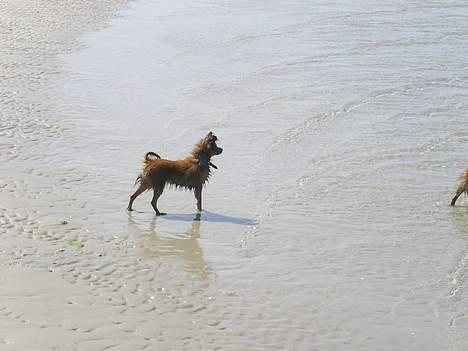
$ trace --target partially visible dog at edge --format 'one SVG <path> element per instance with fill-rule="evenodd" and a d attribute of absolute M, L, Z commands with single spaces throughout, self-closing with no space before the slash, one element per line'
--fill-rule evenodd
<path fill-rule="evenodd" d="M 211 168 L 218 168 L 211 162 L 211 158 L 222 153 L 223 149 L 217 146 L 216 141 L 219 139 L 210 131 L 206 136 L 199 141 L 193 148 L 191 153 L 184 159 L 180 160 L 171 160 L 163 159 L 157 154 L 153 152 L 148 152 L 145 156 L 142 170 L 140 174 L 137 178 L 135 184 L 139 184 L 138 188 L 130 197 L 127 209 L 132 212 L 133 203 L 138 196 L 145 191 L 151 189 L 153 190 L 153 196 L 151 204 L 157 216 L 166 214 L 158 210 L 157 203 L 167 183 L 171 186 L 193 190 L 197 203 L 197 211 L 202 212 L 202 188 L 209 178 L 211 172 Z"/>
<path fill-rule="evenodd" d="M 465 169 L 459 178 L 457 188 L 454 197 L 453 197 L 451 202 L 451 206 L 454 206 L 457 200 L 461 194 L 465 193 L 465 195 L 468 194 L 468 169 Z"/>

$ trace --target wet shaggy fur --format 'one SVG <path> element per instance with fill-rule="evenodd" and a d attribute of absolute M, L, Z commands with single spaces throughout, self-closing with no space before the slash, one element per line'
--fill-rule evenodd
<path fill-rule="evenodd" d="M 454 206 L 458 198 L 461 194 L 465 193 L 465 195 L 468 194 L 468 169 L 465 169 L 461 175 L 458 180 L 458 184 L 457 188 L 455 192 L 455 196 L 453 197 L 451 202 L 451 206 Z"/>
<path fill-rule="evenodd" d="M 197 201 L 197 210 L 202 212 L 202 193 L 203 185 L 206 183 L 210 176 L 211 167 L 217 168 L 210 162 L 213 156 L 221 154 L 223 150 L 216 145 L 217 138 L 211 131 L 195 145 L 192 151 L 185 159 L 179 160 L 171 160 L 163 159 L 157 154 L 153 152 L 148 152 L 145 156 L 142 172 L 137 178 L 136 183 L 140 185 L 137 190 L 131 196 L 127 209 L 131 212 L 133 203 L 138 196 L 145 191 L 151 189 L 153 190 L 152 206 L 158 216 L 165 214 L 159 211 L 157 206 L 157 202 L 167 183 L 171 186 L 193 190 Z"/>

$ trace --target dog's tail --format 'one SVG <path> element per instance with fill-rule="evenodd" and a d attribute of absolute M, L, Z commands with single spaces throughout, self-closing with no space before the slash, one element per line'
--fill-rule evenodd
<path fill-rule="evenodd" d="M 458 185 L 456 190 L 455 195 L 452 199 L 451 204 L 451 206 L 454 206 L 458 198 L 461 194 L 465 193 L 465 195 L 468 194 L 468 169 L 465 169 L 461 175 L 458 180 Z"/>
<path fill-rule="evenodd" d="M 136 179 L 134 185 L 136 185 L 142 181 L 143 174 L 145 170 L 145 168 L 148 163 L 149 162 L 156 159 L 161 159 L 160 155 L 154 152 L 148 152 L 145 154 L 145 158 L 143 162 L 143 168 L 142 172 Z"/>
<path fill-rule="evenodd" d="M 161 158 L 157 153 L 153 152 L 147 152 L 145 156 L 145 162 L 147 162 L 156 159 L 154 158 L 158 159 L 162 159 Z"/>

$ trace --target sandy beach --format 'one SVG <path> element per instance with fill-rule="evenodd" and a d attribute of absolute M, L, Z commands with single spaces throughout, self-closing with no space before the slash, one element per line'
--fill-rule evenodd
<path fill-rule="evenodd" d="M 2 274 L 0 278 L 0 350 L 438 350 L 463 350 L 468 347 L 467 316 L 468 296 L 467 254 L 468 214 L 464 198 L 453 209 L 449 205 L 456 179 L 466 163 L 468 84 L 465 43 L 468 6 L 460 1 L 419 3 L 280 2 L 172 1 L 6 1 L 0 5 L 0 224 Z M 218 166 L 204 192 L 204 210 L 198 221 L 192 193 L 167 189 L 158 204 L 167 216 L 156 217 L 150 205 L 151 193 L 138 198 L 131 214 L 125 209 L 145 153 L 151 150 L 169 159 L 183 158 L 206 132 L 214 131 L 224 152 L 212 161 Z"/>

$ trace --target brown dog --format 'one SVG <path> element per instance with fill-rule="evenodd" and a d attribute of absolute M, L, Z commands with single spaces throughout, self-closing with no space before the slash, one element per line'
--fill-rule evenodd
<path fill-rule="evenodd" d="M 458 181 L 458 185 L 456 190 L 455 195 L 452 199 L 451 204 L 451 206 L 454 206 L 459 196 L 463 193 L 468 194 L 468 169 L 465 169 L 460 177 L 459 177 Z"/>
<path fill-rule="evenodd" d="M 211 157 L 222 153 L 223 149 L 216 145 L 217 138 L 211 131 L 195 145 L 191 153 L 184 159 L 175 161 L 171 160 L 161 159 L 158 154 L 151 152 L 146 153 L 142 173 L 138 176 L 135 184 L 139 183 L 139 187 L 131 197 L 127 209 L 131 212 L 133 203 L 138 196 L 146 190 L 153 189 L 153 196 L 151 204 L 157 216 L 166 214 L 161 212 L 157 209 L 157 202 L 162 193 L 167 183 L 178 188 L 185 188 L 190 190 L 194 190 L 195 197 L 197 201 L 197 210 L 202 212 L 202 187 L 208 179 L 210 175 L 210 167 L 218 168 L 211 163 Z"/>

